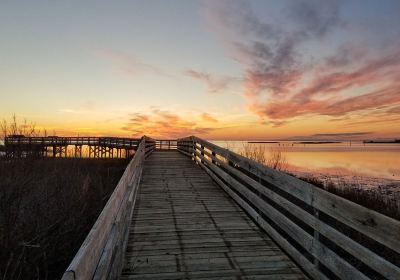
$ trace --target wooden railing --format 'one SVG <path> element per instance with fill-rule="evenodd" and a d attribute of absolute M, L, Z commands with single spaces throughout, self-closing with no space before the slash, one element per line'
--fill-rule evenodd
<path fill-rule="evenodd" d="M 140 141 L 137 151 L 127 167 L 118 184 L 82 245 L 61 279 L 65 280 L 80 279 L 84 280 L 89 279 L 113 279 L 118 278 L 123 264 L 123 254 L 125 250 L 128 234 L 129 227 L 135 203 L 136 196 L 143 168 L 145 158 L 155 149 L 154 140 L 144 136 Z"/>
<path fill-rule="evenodd" d="M 155 140 L 156 142 L 156 149 L 163 150 L 176 150 L 177 148 L 177 140 Z"/>
<path fill-rule="evenodd" d="M 148 137 L 144 136 L 146 140 L 145 149 L 146 154 L 145 158 L 147 158 L 156 148 L 156 140 L 153 139 Z"/>
<path fill-rule="evenodd" d="M 136 147 L 141 139 L 130 138 L 112 137 L 59 137 L 55 136 L 39 137 L 25 137 L 21 135 L 14 135 L 5 137 L 5 146 L 21 145 L 30 146 L 59 146 L 76 145 L 99 146 L 103 146 L 121 148 L 125 148 Z"/>
<path fill-rule="evenodd" d="M 321 189 L 289 175 L 270 168 L 199 138 L 192 136 L 185 138 L 179 139 L 177 145 L 180 152 L 192 158 L 251 216 L 253 220 L 271 236 L 299 265 L 309 276 L 315 279 L 383 279 L 400 279 L 400 221 L 393 219 Z"/>

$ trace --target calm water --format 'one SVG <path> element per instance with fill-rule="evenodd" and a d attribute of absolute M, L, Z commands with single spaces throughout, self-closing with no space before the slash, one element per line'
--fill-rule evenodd
<path fill-rule="evenodd" d="M 265 151 L 267 159 L 271 149 L 282 151 L 288 164 L 288 171 L 301 171 L 313 173 L 320 173 L 336 175 L 358 175 L 370 177 L 382 178 L 400 180 L 400 144 L 364 144 L 361 142 L 350 142 L 323 144 L 300 144 L 295 142 L 285 141 L 277 143 L 248 144 L 255 146 L 265 146 Z M 240 152 L 247 143 L 247 141 L 210 141 L 220 146 L 228 148 L 236 152 Z M 84 147 L 82 151 L 83 155 L 87 155 L 87 147 Z M 68 155 L 73 157 L 73 151 L 69 149 Z"/>
<path fill-rule="evenodd" d="M 400 144 L 365 144 L 361 142 L 349 142 L 325 144 L 301 144 L 294 142 L 284 141 L 286 142 L 275 143 L 249 144 L 256 146 L 264 145 L 267 159 L 271 149 L 282 151 L 287 161 L 289 171 L 300 171 L 316 173 L 323 173 L 335 175 L 358 175 L 372 177 L 400 180 Z M 220 146 L 226 147 L 236 152 L 240 152 L 247 143 L 240 141 L 211 141 Z"/>

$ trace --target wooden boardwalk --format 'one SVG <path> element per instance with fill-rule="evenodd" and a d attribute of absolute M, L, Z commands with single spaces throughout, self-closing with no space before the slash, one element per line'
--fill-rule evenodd
<path fill-rule="evenodd" d="M 155 151 L 146 161 L 133 215 L 121 279 L 302 279 L 306 278 L 298 267 L 293 262 L 244 212 L 197 164 L 176 151 Z"/>
<path fill-rule="evenodd" d="M 61 280 L 114 279 L 305 279 L 304 271 L 310 278 L 320 280 L 337 279 L 354 280 L 383 279 L 400 280 L 400 221 L 389 217 L 261 164 L 195 136 L 191 136 L 175 140 L 155 140 L 143 135 L 136 149 L 136 152 L 107 203 L 64 274 Z"/>

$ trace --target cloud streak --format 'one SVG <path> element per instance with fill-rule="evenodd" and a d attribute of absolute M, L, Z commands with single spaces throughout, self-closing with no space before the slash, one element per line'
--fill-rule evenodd
<path fill-rule="evenodd" d="M 201 116 L 202 120 L 207 121 L 205 122 L 217 123 L 218 121 L 218 120 L 208 113 L 203 113 Z"/>
<path fill-rule="evenodd" d="M 187 69 L 189 70 L 184 71 L 184 74 L 192 78 L 200 81 L 206 84 L 207 88 L 210 93 L 216 93 L 221 92 L 227 89 L 233 83 L 238 81 L 238 79 L 237 78 L 222 76 L 213 75 L 209 73 L 205 72 L 198 71 L 191 69 Z"/>
<path fill-rule="evenodd" d="M 301 60 L 300 49 L 302 44 L 306 41 L 323 37 L 340 22 L 339 17 L 339 1 L 332 1 L 324 4 L 319 1 L 291 1 L 286 10 L 286 16 L 294 21 L 293 28 L 287 29 L 272 23 L 262 22 L 254 13 L 248 3 L 244 1 L 209 1 L 207 8 L 207 16 L 217 32 L 226 32 L 222 36 L 229 47 L 235 54 L 235 58 L 244 64 L 246 68 L 245 72 L 247 96 L 251 97 L 259 95 L 264 89 L 278 95 L 284 93 L 297 84 L 305 66 Z M 225 37 L 231 35 L 229 39 Z M 237 31 L 236 35 L 233 30 Z"/>
<path fill-rule="evenodd" d="M 189 120 L 169 111 L 155 109 L 148 113 L 134 113 L 130 114 L 129 119 L 126 124 L 122 128 L 122 130 L 130 132 L 132 136 L 139 137 L 145 134 L 152 137 L 168 139 L 169 138 L 175 139 L 181 137 L 192 135 L 205 135 L 219 128 L 212 126 L 205 126 L 201 124 L 201 120 L 206 120 L 210 123 L 216 123 L 216 120 L 210 115 L 206 113 L 201 114 L 196 120 Z"/>
<path fill-rule="evenodd" d="M 157 66 L 151 64 L 145 63 L 133 56 L 125 52 L 108 49 L 104 49 L 106 50 L 97 51 L 96 55 L 102 59 L 109 62 L 116 70 L 121 72 L 129 76 L 133 77 L 137 77 L 143 74 L 148 73 L 171 78 L 175 77 L 172 74 Z"/>
<path fill-rule="evenodd" d="M 281 126 L 295 118 L 313 115 L 321 115 L 338 118 L 354 113 L 386 106 L 400 105 L 400 50 L 395 48 L 372 52 L 358 42 L 347 41 L 343 43 L 326 56 L 311 56 L 310 47 L 316 45 L 342 31 L 343 27 L 349 24 L 341 17 L 342 1 L 331 1 L 325 2 L 310 0 L 308 1 L 287 1 L 282 13 L 287 17 L 288 24 L 283 25 L 273 20 L 260 20 L 246 1 L 210 1 L 206 7 L 206 14 L 212 29 L 221 39 L 230 52 L 233 58 L 241 63 L 244 69 L 243 92 L 250 110 L 274 126 Z"/>

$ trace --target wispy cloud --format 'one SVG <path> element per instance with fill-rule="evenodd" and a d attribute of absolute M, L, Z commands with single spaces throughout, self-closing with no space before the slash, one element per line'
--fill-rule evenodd
<path fill-rule="evenodd" d="M 400 106 L 396 106 L 398 107 L 394 107 L 387 110 L 386 112 L 390 114 L 400 114 Z"/>
<path fill-rule="evenodd" d="M 210 114 L 208 113 L 202 113 L 201 116 L 202 120 L 206 121 L 207 122 L 217 123 L 219 121 Z"/>
<path fill-rule="evenodd" d="M 305 66 L 301 60 L 300 47 L 305 42 L 325 36 L 340 23 L 339 10 L 340 6 L 339 1 L 332 1 L 325 3 L 318 1 L 291 1 L 287 7 L 285 16 L 295 22 L 294 28 L 288 30 L 277 24 L 261 21 L 251 9 L 249 2 L 243 1 L 209 1 L 207 7 L 207 16 L 215 29 L 233 51 L 236 59 L 245 65 L 246 88 L 248 96 L 258 96 L 262 90 L 267 89 L 276 94 L 285 93 L 299 81 Z"/>
<path fill-rule="evenodd" d="M 135 78 L 145 74 L 150 74 L 172 78 L 176 78 L 183 74 L 183 75 L 204 83 L 210 93 L 219 93 L 229 88 L 233 84 L 242 81 L 238 78 L 208 73 L 203 71 L 198 71 L 189 68 L 179 73 L 170 70 L 168 71 L 155 65 L 143 62 L 136 57 L 125 52 L 108 49 L 95 52 L 97 56 L 111 64 L 112 67 L 118 71 L 124 74 Z"/>
<path fill-rule="evenodd" d="M 97 105 L 92 101 L 87 101 L 73 108 L 62 108 L 58 109 L 58 112 L 62 113 L 75 114 L 83 114 L 92 113 L 96 111 L 97 109 Z"/>
<path fill-rule="evenodd" d="M 129 121 L 121 128 L 124 130 L 130 132 L 132 136 L 139 137 L 145 134 L 152 137 L 161 138 L 177 138 L 195 134 L 203 136 L 219 128 L 212 126 L 205 126 L 201 124 L 201 120 L 207 118 L 209 122 L 215 123 L 215 120 L 211 116 L 206 113 L 201 114 L 198 119 L 189 120 L 179 115 L 165 110 L 155 109 L 147 113 L 132 113 L 129 117 Z"/>
<path fill-rule="evenodd" d="M 381 124 L 381 125 L 386 127 L 392 125 L 394 125 L 400 123 L 400 117 L 393 117 L 387 116 L 389 117 L 375 118 L 365 118 L 358 121 L 354 121 L 345 123 L 344 126 L 347 127 L 356 127 L 362 125 L 369 126 L 375 124 Z M 399 135 L 399 132 L 395 133 L 394 131 L 393 134 L 394 135 Z"/>
<path fill-rule="evenodd" d="M 175 76 L 169 72 L 155 65 L 146 63 L 140 60 L 136 57 L 128 53 L 120 51 L 109 49 L 105 49 L 96 52 L 97 56 L 111 64 L 115 69 L 127 75 L 132 77 L 136 77 L 146 73 L 163 76 L 171 78 Z"/>
<path fill-rule="evenodd" d="M 200 81 L 206 84 L 207 87 L 209 92 L 214 93 L 221 92 L 225 90 L 231 86 L 231 84 L 239 81 L 239 79 L 232 77 L 214 75 L 206 72 L 197 71 L 192 69 L 187 69 L 189 70 L 184 71 L 184 74 L 192 78 Z"/>
<path fill-rule="evenodd" d="M 400 50 L 396 48 L 389 48 L 376 52 L 371 52 L 359 42 L 348 40 L 335 49 L 331 47 L 331 54 L 324 56 L 311 56 L 309 47 L 315 45 L 341 31 L 343 27 L 349 24 L 341 17 L 342 1 L 333 1 L 323 2 L 315 0 L 285 1 L 286 5 L 282 13 L 287 19 L 286 24 L 282 26 L 278 21 L 268 20 L 268 16 L 262 20 L 253 12 L 249 2 L 243 1 L 209 1 L 206 6 L 206 14 L 212 29 L 221 39 L 235 60 L 239 61 L 244 67 L 243 94 L 247 100 L 249 109 L 273 126 L 283 126 L 294 118 L 309 115 L 322 115 L 344 119 L 347 115 L 362 111 L 400 104 L 400 74 Z"/>
<path fill-rule="evenodd" d="M 329 56 L 325 60 L 325 65 L 322 65 L 329 69 L 332 67 L 336 68 L 345 67 L 350 65 L 355 64 L 359 61 L 364 59 L 367 57 L 368 51 L 365 47 L 349 42 L 346 42 L 339 46 L 335 53 Z"/>

